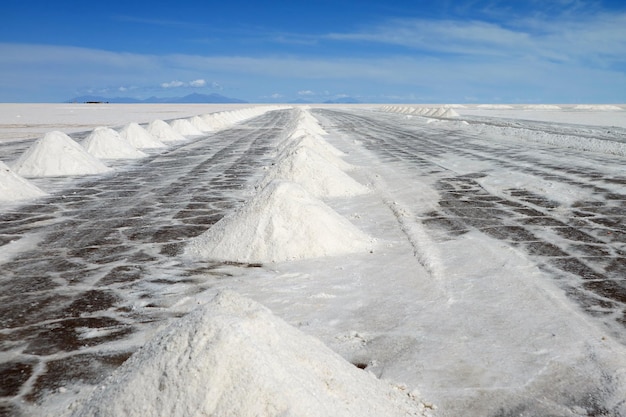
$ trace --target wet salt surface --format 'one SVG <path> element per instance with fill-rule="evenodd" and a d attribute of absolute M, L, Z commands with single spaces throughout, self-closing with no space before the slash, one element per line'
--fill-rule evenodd
<path fill-rule="evenodd" d="M 417 177 L 429 176 L 440 196 L 439 209 L 420 214 L 420 220 L 440 239 L 453 239 L 472 230 L 478 230 L 489 236 L 503 241 L 533 257 L 539 266 L 551 275 L 571 298 L 588 313 L 604 322 L 626 344 L 626 178 L 623 158 L 602 154 L 586 153 L 527 143 L 499 142 L 452 127 L 448 129 L 420 127 L 398 116 L 389 116 L 386 124 L 380 115 L 374 120 L 358 115 L 320 111 L 319 114 L 329 118 L 345 133 L 359 138 L 366 147 L 390 163 L 401 162 L 411 167 Z M 507 185 L 493 194 L 481 181 L 490 175 L 500 176 L 502 171 L 531 175 L 546 182 L 565 185 L 565 189 L 580 189 L 582 199 L 574 201 L 568 206 L 551 199 L 549 188 L 541 195 L 527 189 Z M 565 130 L 590 131 L 596 134 L 598 129 L 567 126 Z M 544 127 L 553 130 L 558 126 L 532 121 L 534 128 Z M 625 137 L 604 135 L 603 140 L 623 141 Z M 467 161 L 474 161 L 480 168 L 473 170 Z M 454 161 L 463 161 L 463 167 L 455 168 Z M 494 125 L 502 125 L 502 121 L 496 120 Z M 555 200 L 563 198 L 555 194 Z"/>
<path fill-rule="evenodd" d="M 96 384 L 128 357 L 142 341 L 142 332 L 151 332 L 161 321 L 180 313 L 167 309 L 183 297 L 205 290 L 206 286 L 196 267 L 206 273 L 218 265 L 183 266 L 175 259 L 186 239 L 200 234 L 243 200 L 245 189 L 266 163 L 275 141 L 280 140 L 292 117 L 290 110 L 270 113 L 216 134 L 178 144 L 167 150 L 131 164 L 118 162 L 119 168 L 114 174 L 83 179 L 57 178 L 33 180 L 41 187 L 58 190 L 54 196 L 0 213 L 0 245 L 14 244 L 22 239 L 33 238 L 39 243 L 3 262 L 0 283 L 0 315 L 2 322 L 0 337 L 1 397 L 14 397 L 29 402 L 36 402 L 71 383 Z M 0 416 L 17 413 L 11 403 L 0 404 Z M 7 150 L 9 156 L 15 156 L 16 143 L 11 143 Z"/>
<path fill-rule="evenodd" d="M 403 316 L 402 309 L 413 311 L 407 306 L 383 305 L 394 300 L 381 294 L 395 291 L 392 283 L 407 284 L 392 273 L 401 266 L 387 264 L 377 255 L 311 263 L 320 270 L 339 261 L 342 271 L 365 267 L 384 278 L 384 292 L 359 275 L 346 272 L 354 282 L 344 282 L 338 271 L 317 284 L 311 282 L 312 272 L 300 271 L 273 276 L 280 267 L 253 265 L 181 264 L 178 258 L 185 240 L 199 234 L 249 196 L 249 185 L 260 178 L 261 168 L 272 162 L 274 146 L 294 115 L 288 111 L 271 113 L 224 132 L 185 143 L 127 166 L 113 174 L 75 182 L 65 179 L 37 180 L 39 187 L 59 190 L 56 196 L 1 213 L 0 239 L 17 254 L 2 264 L 0 316 L 3 321 L 0 336 L 0 370 L 4 378 L 0 386 L 0 415 L 19 415 L 20 400 L 36 404 L 77 384 L 97 385 L 165 322 L 186 313 L 185 300 L 226 285 L 262 298 L 265 290 L 272 309 L 291 311 L 290 321 L 315 333 L 319 326 L 318 338 L 340 351 L 354 345 L 356 353 L 345 354 L 355 365 L 383 376 L 413 372 L 418 381 L 429 365 L 420 363 L 421 352 L 427 352 L 428 317 Z M 430 209 L 414 208 L 416 215 L 403 221 L 423 225 L 434 242 L 444 245 L 480 233 L 531 258 L 577 306 L 622 343 L 626 343 L 624 324 L 625 203 L 623 158 L 512 141 L 495 140 L 460 128 L 423 125 L 396 115 L 385 115 L 374 112 L 315 110 L 327 129 L 343 135 L 343 151 L 362 146 L 378 158 L 369 162 L 387 165 L 405 177 L 427 182 L 438 193 Z M 470 357 L 448 358 L 448 347 L 440 345 L 444 361 L 431 364 L 452 369 L 439 380 L 424 378 L 424 386 L 439 384 L 451 392 L 456 388 L 480 391 L 479 371 L 457 372 Z M 592 395 L 567 399 L 581 415 L 610 415 L 602 402 Z M 333 324 L 353 310 L 366 321 L 365 332 L 337 335 Z M 374 338 L 377 328 L 398 326 L 415 320 L 420 330 L 408 335 L 390 333 Z M 528 411 L 527 405 L 502 402 L 500 413 L 474 413 L 471 407 L 466 415 L 510 415 Z M 564 185 L 578 191 L 567 197 L 542 189 L 547 183 Z M 537 178 L 534 184 L 502 177 L 502 172 L 521 173 Z M 413 350 L 417 352 L 409 367 L 395 372 L 393 362 L 410 355 Z M 288 291 L 307 287 L 316 291 L 308 299 Z M 449 394 L 449 403 L 463 404 L 463 394 Z M 374 305 L 359 297 L 366 294 L 381 301 Z M 406 192 L 418 195 L 422 190 L 412 184 Z M 565 387 L 563 397 L 574 397 L 572 387 Z M 340 304 L 340 310 L 321 307 L 334 302 Z M 506 374 L 493 384 L 506 386 Z M 396 290 L 412 296 L 411 290 L 400 287 Z M 308 301 L 316 315 L 307 316 Z M 489 352 L 490 345 L 472 347 Z M 13 142 L 7 152 L 18 153 Z M 441 300 L 426 293 L 435 304 Z M 470 343 L 456 339 L 451 344 Z M 433 288 L 418 289 L 418 294 Z"/>

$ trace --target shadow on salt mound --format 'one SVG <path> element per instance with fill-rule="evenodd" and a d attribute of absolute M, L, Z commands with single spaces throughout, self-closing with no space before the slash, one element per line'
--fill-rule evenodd
<path fill-rule="evenodd" d="M 428 415 L 417 391 L 410 392 L 381 380 L 349 363 L 314 337 L 305 334 L 276 316 L 267 308 L 234 292 L 223 291 L 207 304 L 199 307 L 159 333 L 120 367 L 101 389 L 96 390 L 86 402 L 73 413 L 72 417 L 154 417 L 158 416 L 179 417 L 211 416 L 218 417 L 273 417 L 277 416 L 338 417 L 376 416 L 397 417 Z"/>
<path fill-rule="evenodd" d="M 287 181 L 272 181 L 253 198 L 233 214 L 223 218 L 206 232 L 190 241 L 185 250 L 185 255 L 193 259 L 243 262 L 277 262 L 370 251 L 373 245 L 373 240 L 321 201 L 317 199 L 298 184 Z"/>
<path fill-rule="evenodd" d="M 133 122 L 128 124 L 119 131 L 120 136 L 137 149 L 142 149 L 163 148 L 167 147 L 165 144 L 157 139 L 137 123 Z"/>
<path fill-rule="evenodd" d="M 261 183 L 262 187 L 275 179 L 289 180 L 299 184 L 316 197 L 343 197 L 367 194 L 371 190 L 356 181 L 331 162 L 307 146 L 298 146 L 283 153 L 273 168 Z"/>
<path fill-rule="evenodd" d="M 26 177 L 64 176 L 79 175 L 89 175 L 105 173 L 112 170 L 98 159 L 90 154 L 79 144 L 64 133 L 56 131 L 46 133 L 45 137 L 38 140 L 19 158 L 10 166 L 17 174 Z"/>
<path fill-rule="evenodd" d="M 154 137 L 158 140 L 162 142 L 168 142 L 183 141 L 187 139 L 184 136 L 175 130 L 168 124 L 162 120 L 156 119 L 158 120 L 151 121 L 146 130 Z"/>
<path fill-rule="evenodd" d="M 117 131 L 107 127 L 97 127 L 80 143 L 89 153 L 95 157 L 103 159 L 138 159 L 148 156 L 143 152 L 139 151 L 121 137 Z"/>
<path fill-rule="evenodd" d="M 36 186 L 14 172 L 4 163 L 0 161 L 0 202 L 10 202 L 33 199 L 47 195 L 47 194 Z"/>
<path fill-rule="evenodd" d="M 170 122 L 171 127 L 176 131 L 181 134 L 185 136 L 201 136 L 205 134 L 193 125 L 189 120 L 185 119 L 177 119 Z"/>

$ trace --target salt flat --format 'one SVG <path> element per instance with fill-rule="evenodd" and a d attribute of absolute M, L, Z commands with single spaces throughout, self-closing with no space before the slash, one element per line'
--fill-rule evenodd
<path fill-rule="evenodd" d="M 238 263 L 184 256 L 189 242 L 243 207 L 260 193 L 259 184 L 279 163 L 280 151 L 296 130 L 303 110 L 294 108 L 274 110 L 217 131 L 149 151 L 145 159 L 107 162 L 114 172 L 92 176 L 33 178 L 29 180 L 50 196 L 0 206 L 2 320 L 0 361 L 4 375 L 0 408 L 3 415 L 69 415 L 77 410 L 93 388 L 112 383 L 105 380 L 132 354 L 167 326 L 178 322 L 199 305 L 206 305 L 222 290 L 234 291 L 260 303 L 291 325 L 319 340 L 363 371 L 401 385 L 438 408 L 431 413 L 442 416 L 553 415 L 626 415 L 626 308 L 626 187 L 624 111 L 532 109 L 543 116 L 527 117 L 529 109 L 454 108 L 461 116 L 449 119 L 426 118 L 370 106 L 324 106 L 305 109 L 324 129 L 323 141 L 342 152 L 342 159 L 354 168 L 344 172 L 370 192 L 319 199 L 375 241 L 375 245 L 345 254 L 277 262 Z M 93 114 L 78 116 L 72 138 L 84 139 L 92 128 L 104 124 L 116 128 L 134 120 L 143 123 L 168 116 L 143 106 L 132 107 L 130 116 L 90 119 Z M 0 146 L 0 160 L 10 165 L 37 137 L 24 133 Z M 173 117 L 189 117 L 219 109 L 171 107 Z M 316 226 L 316 218 L 298 217 L 290 227 Z"/>

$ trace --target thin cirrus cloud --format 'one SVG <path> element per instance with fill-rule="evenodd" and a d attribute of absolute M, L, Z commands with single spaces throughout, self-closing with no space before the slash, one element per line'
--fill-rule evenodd
<path fill-rule="evenodd" d="M 188 82 L 184 82 L 179 80 L 175 80 L 168 82 L 161 83 L 161 87 L 166 89 L 182 87 L 189 87 L 198 88 L 206 86 L 207 82 L 203 79 L 198 79 Z"/>
<path fill-rule="evenodd" d="M 372 44 L 389 44 L 433 54 L 450 54 L 473 58 L 493 59 L 498 57 L 507 59 L 532 56 L 537 59 L 544 59 L 563 62 L 574 62 L 578 61 L 593 62 L 600 65 L 611 65 L 624 62 L 626 55 L 626 13 L 586 15 L 584 16 L 569 16 L 556 22 L 545 18 L 527 18 L 519 20 L 510 20 L 497 23 L 475 20 L 445 20 L 399 19 L 390 20 L 366 30 L 340 33 L 331 33 L 325 36 L 328 40 L 347 42 L 362 42 Z"/>
<path fill-rule="evenodd" d="M 623 94 L 615 86 L 626 85 L 626 13 L 569 13 L 550 19 L 541 15 L 526 15 L 517 19 L 509 15 L 495 19 L 476 15 L 469 19 L 386 19 L 360 29 L 313 34 L 309 33 L 288 34 L 283 32 L 277 39 L 272 33 L 258 35 L 275 46 L 284 44 L 284 39 L 306 39 L 307 44 L 296 50 L 269 49 L 249 54 L 237 49 L 210 54 L 206 48 L 184 53 L 130 53 L 86 47 L 7 43 L 0 43 L 0 91 L 2 100 L 27 100 L 29 96 L 40 97 L 43 91 L 52 99 L 66 98 L 70 93 L 112 86 L 138 86 L 133 91 L 157 94 L 161 91 L 183 88 L 223 88 L 248 101 L 270 96 L 277 91 L 292 91 L 302 97 L 309 91 L 343 90 L 367 99 L 379 97 L 428 97 L 432 100 L 461 100 L 470 96 L 486 102 L 497 96 L 506 101 L 521 100 L 623 102 Z"/>

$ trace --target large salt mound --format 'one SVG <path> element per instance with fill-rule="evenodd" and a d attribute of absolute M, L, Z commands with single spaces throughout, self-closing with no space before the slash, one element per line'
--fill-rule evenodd
<path fill-rule="evenodd" d="M 182 141 L 186 139 L 183 135 L 179 133 L 175 130 L 168 124 L 162 120 L 157 119 L 153 121 L 148 125 L 147 130 L 150 134 L 158 140 L 162 142 Z"/>
<path fill-rule="evenodd" d="M 157 139 L 137 123 L 133 122 L 128 124 L 121 129 L 119 133 L 121 137 L 130 143 L 134 147 L 139 149 L 163 148 L 167 146 Z"/>
<path fill-rule="evenodd" d="M 289 180 L 299 184 L 316 197 L 337 197 L 367 194 L 370 190 L 353 179 L 335 165 L 307 146 L 299 146 L 283 154 L 261 184 L 266 184 L 275 179 Z"/>
<path fill-rule="evenodd" d="M 189 120 L 185 119 L 177 119 L 170 122 L 171 127 L 176 131 L 181 134 L 185 136 L 199 136 L 203 135 L 203 132 L 194 126 Z"/>
<path fill-rule="evenodd" d="M 84 405 L 73 413 L 73 417 L 155 417 L 159 416 L 178 417 L 269 417 L 282 416 L 305 417 L 357 417 L 374 416 L 399 417 L 428 415 L 428 411 L 418 397 L 417 391 L 411 392 L 378 379 L 372 374 L 356 368 L 315 338 L 307 335 L 272 314 L 270 310 L 251 300 L 229 291 L 220 293 L 209 303 L 198 308 L 157 335 L 130 358 L 107 380 L 105 386 L 96 390 Z"/>
<path fill-rule="evenodd" d="M 96 127 L 80 144 L 92 155 L 97 158 L 106 159 L 136 159 L 146 157 L 146 154 L 138 150 L 120 136 L 118 132 L 108 127 Z"/>
<path fill-rule="evenodd" d="M 112 170 L 98 159 L 90 154 L 80 145 L 64 133 L 57 131 L 49 132 L 41 139 L 37 141 L 18 159 L 10 167 L 18 174 L 25 177 L 61 176 L 78 175 L 88 175 L 104 173 Z"/>
<path fill-rule="evenodd" d="M 194 259 L 221 260 L 240 262 L 276 262 L 319 257 L 371 250 L 372 240 L 348 221 L 296 183 L 285 181 L 272 181 L 253 198 L 233 214 L 222 219 L 201 235 L 191 240 L 186 249 L 186 255 Z"/>
<path fill-rule="evenodd" d="M 0 161 L 0 201 L 4 202 L 8 202 L 32 199 L 46 195 L 46 193 L 34 185 L 11 170 L 7 165 Z"/>

